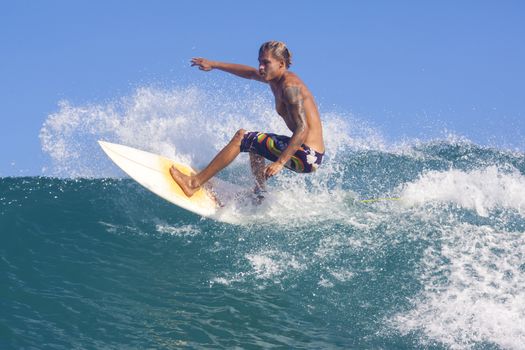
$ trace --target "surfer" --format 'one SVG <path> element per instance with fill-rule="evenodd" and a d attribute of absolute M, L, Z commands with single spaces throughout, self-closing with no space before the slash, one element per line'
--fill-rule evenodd
<path fill-rule="evenodd" d="M 174 167 L 169 168 L 171 175 L 189 198 L 211 178 L 228 165 L 242 152 L 249 152 L 252 172 L 256 180 L 255 192 L 265 191 L 265 183 L 268 178 L 277 174 L 285 167 L 299 173 L 310 173 L 316 170 L 321 163 L 325 149 L 323 139 L 320 115 L 312 94 L 296 74 L 288 70 L 291 64 L 291 53 L 283 42 L 270 41 L 263 44 L 259 50 L 259 64 L 258 69 L 245 65 L 213 61 L 203 58 L 193 58 L 190 64 L 204 71 L 218 69 L 247 79 L 251 79 L 269 84 L 275 98 L 276 110 L 292 133 L 291 137 L 256 131 L 249 132 L 243 129 L 238 130 L 230 141 L 201 172 L 189 176 L 182 173 Z M 265 158 L 273 162 L 266 167 Z"/>

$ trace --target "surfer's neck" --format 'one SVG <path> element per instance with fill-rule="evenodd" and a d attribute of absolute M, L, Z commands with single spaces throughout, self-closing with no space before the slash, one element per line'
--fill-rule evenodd
<path fill-rule="evenodd" d="M 278 75 L 273 79 L 269 81 L 268 82 L 273 89 L 278 88 L 282 86 L 284 82 L 288 72 L 287 71 L 283 71 L 282 73 Z"/>

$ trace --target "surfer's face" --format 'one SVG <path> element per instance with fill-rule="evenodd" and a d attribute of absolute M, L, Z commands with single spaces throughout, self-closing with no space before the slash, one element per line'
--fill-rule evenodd
<path fill-rule="evenodd" d="M 259 74 L 267 81 L 273 80 L 280 75 L 280 71 L 283 66 L 284 68 L 284 62 L 277 59 L 268 51 L 264 51 L 259 57 Z"/>

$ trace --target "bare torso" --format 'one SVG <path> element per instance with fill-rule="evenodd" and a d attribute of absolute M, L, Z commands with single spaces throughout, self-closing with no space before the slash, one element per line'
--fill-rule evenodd
<path fill-rule="evenodd" d="M 203 58 L 192 58 L 192 66 L 198 66 L 200 70 L 208 71 L 217 68 L 247 79 L 252 79 L 269 84 L 275 97 L 276 110 L 293 134 L 288 145 L 276 160 L 267 166 L 256 157 L 251 158 L 252 170 L 256 180 L 256 189 L 264 189 L 266 179 L 279 173 L 303 143 L 318 152 L 323 154 L 325 150 L 320 116 L 312 94 L 298 76 L 287 70 L 291 62 L 276 58 L 269 50 L 263 50 L 259 55 L 259 69 L 243 65 L 210 61 Z M 189 176 L 182 173 L 174 167 L 170 167 L 170 174 L 188 197 L 192 196 L 195 192 L 217 173 L 234 160 L 241 150 L 241 142 L 243 135 L 242 129 L 232 139 L 210 163 L 206 168 L 197 174 Z"/>
<path fill-rule="evenodd" d="M 271 82 L 270 86 L 275 98 L 276 111 L 283 119 L 289 129 L 293 132 L 296 130 L 297 126 L 295 122 L 288 113 L 288 108 L 283 97 L 284 88 L 288 86 L 295 86 L 300 88 L 300 92 L 303 99 L 303 104 L 306 117 L 306 122 L 308 126 L 308 132 L 304 144 L 321 153 L 325 152 L 321 122 L 319 112 L 312 94 L 298 76 L 291 72 L 286 72 L 282 79 L 277 82 Z"/>

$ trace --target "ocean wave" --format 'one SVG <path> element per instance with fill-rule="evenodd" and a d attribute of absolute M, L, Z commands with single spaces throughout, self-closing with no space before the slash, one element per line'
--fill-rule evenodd
<path fill-rule="evenodd" d="M 525 158 L 522 152 L 483 146 L 453 135 L 431 140 L 408 140 L 392 145 L 378 131 L 354 116 L 322 110 L 327 150 L 325 163 L 314 175 L 306 176 L 283 172 L 269 182 L 270 191 L 262 205 L 252 205 L 249 198 L 239 198 L 222 211 L 235 225 L 203 219 L 164 201 L 123 176 L 101 151 L 95 141 L 103 139 L 158 153 L 202 168 L 240 127 L 286 133 L 285 126 L 273 110 L 271 100 L 244 89 L 237 101 L 226 91 L 205 91 L 192 87 L 163 90 L 144 86 L 128 97 L 105 103 L 77 106 L 65 101 L 46 120 L 40 134 L 43 149 L 51 160 L 44 174 L 54 177 L 0 178 L 0 225 L 3 243 L 0 249 L 0 267 L 7 277 L 3 290 L 6 312 L 0 315 L 0 323 L 9 325 L 8 343 L 14 347 L 38 347 L 43 339 L 58 339 L 66 348 L 82 344 L 124 344 L 141 349 L 170 343 L 193 347 L 231 347 L 240 344 L 314 348 L 519 348 L 524 343 L 525 301 L 521 286 L 525 283 L 524 255 Z M 249 190 L 252 183 L 246 157 L 242 156 L 218 176 Z M 376 197 L 401 197 L 398 201 L 360 202 Z M 86 326 L 79 331 L 69 321 Z M 21 336 L 30 324 L 30 335 Z"/>

